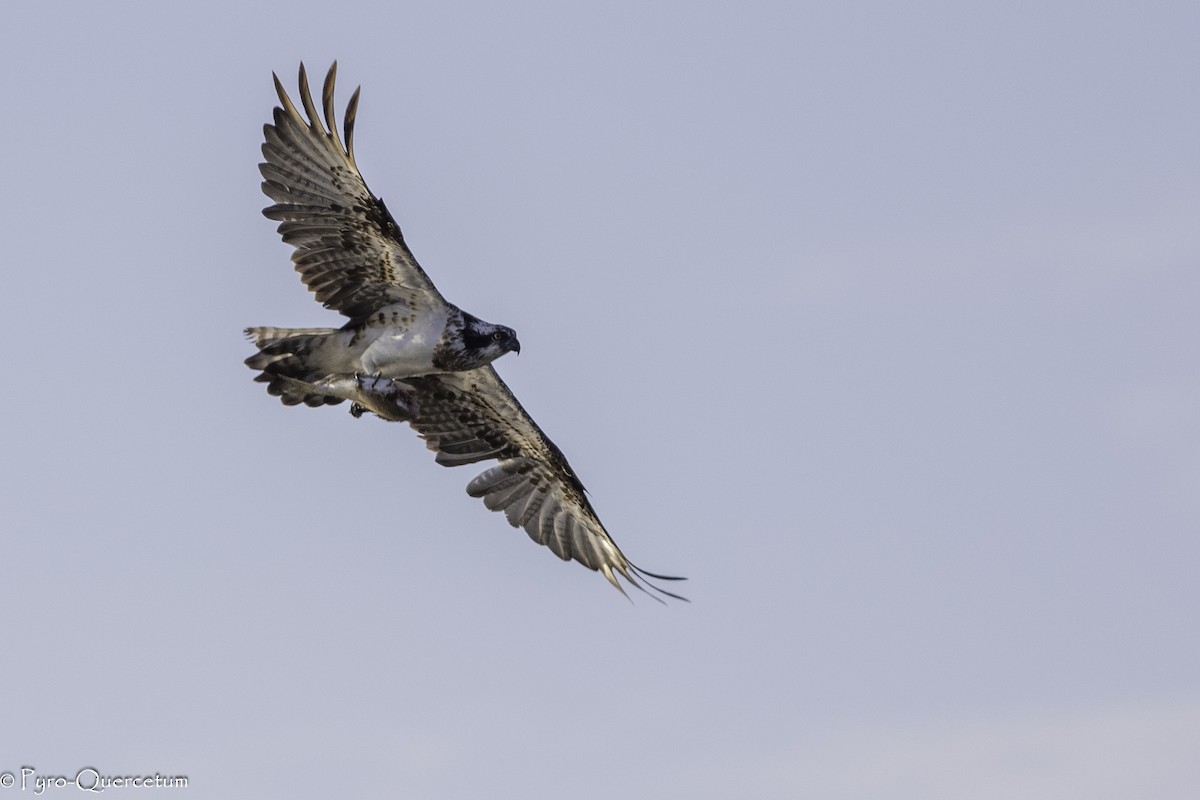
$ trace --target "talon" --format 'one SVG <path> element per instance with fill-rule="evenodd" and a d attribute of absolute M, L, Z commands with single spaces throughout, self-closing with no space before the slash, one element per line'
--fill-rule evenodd
<path fill-rule="evenodd" d="M 358 403 L 352 403 L 352 404 L 349 410 L 351 415 L 356 418 L 360 418 L 365 413 L 366 409 L 365 407 Z"/>

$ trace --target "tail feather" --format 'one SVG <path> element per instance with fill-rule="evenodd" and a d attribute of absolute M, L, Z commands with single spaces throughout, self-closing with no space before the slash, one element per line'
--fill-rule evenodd
<path fill-rule="evenodd" d="M 300 337 L 323 336 L 336 333 L 338 329 L 330 328 L 283 328 L 267 326 L 247 327 L 244 332 L 246 336 L 254 341 L 255 345 L 261 348 L 266 344 L 282 340 Z"/>
<path fill-rule="evenodd" d="M 302 403 L 311 407 L 340 404 L 343 399 L 311 391 L 311 384 L 327 377 L 324 371 L 314 365 L 309 357 L 324 344 L 330 335 L 338 333 L 337 329 L 327 328 L 290 329 L 271 327 L 252 327 L 245 330 L 246 335 L 259 347 L 259 352 L 246 359 L 245 363 L 248 367 L 262 371 L 253 380 L 267 384 L 268 394 L 279 397 L 285 405 L 298 405 Z"/>

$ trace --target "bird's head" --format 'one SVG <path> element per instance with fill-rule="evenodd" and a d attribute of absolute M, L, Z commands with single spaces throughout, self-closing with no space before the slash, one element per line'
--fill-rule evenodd
<path fill-rule="evenodd" d="M 464 363 L 469 364 L 463 369 L 473 369 L 489 363 L 508 352 L 520 352 L 520 344 L 514 330 L 506 326 L 489 323 L 463 312 L 463 326 L 461 334 L 463 349 L 461 356 Z"/>

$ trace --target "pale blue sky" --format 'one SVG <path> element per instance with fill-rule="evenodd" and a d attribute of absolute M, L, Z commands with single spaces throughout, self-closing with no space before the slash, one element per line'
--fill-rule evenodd
<path fill-rule="evenodd" d="M 7 12 L 0 38 L 5 110 L 3 333 L 9 368 L 0 426 L 1 622 L 7 644 L 0 687 L 0 771 L 188 774 L 187 798 L 344 797 L 481 798 L 1184 798 L 1200 784 L 1200 580 L 1200 317 L 1200 9 L 1191 3 L 298 3 L 24 4 Z M 644 568 L 688 576 L 689 606 L 625 601 L 594 573 L 560 562 L 463 492 L 474 469 L 440 469 L 410 429 L 329 409 L 284 408 L 250 380 L 243 326 L 337 324 L 301 287 L 263 206 L 256 166 L 276 70 L 290 89 L 301 58 L 318 75 L 339 59 L 339 107 L 361 83 L 357 160 L 444 295 L 483 318 L 516 327 L 524 349 L 497 366 L 530 412 L 572 459 L 614 539 Z"/>

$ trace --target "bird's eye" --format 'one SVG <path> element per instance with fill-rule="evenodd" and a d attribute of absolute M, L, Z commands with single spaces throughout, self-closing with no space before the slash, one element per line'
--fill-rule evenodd
<path fill-rule="evenodd" d="M 495 341 L 502 341 L 505 337 L 504 333 L 500 331 L 497 331 L 492 334 L 492 339 Z"/>

